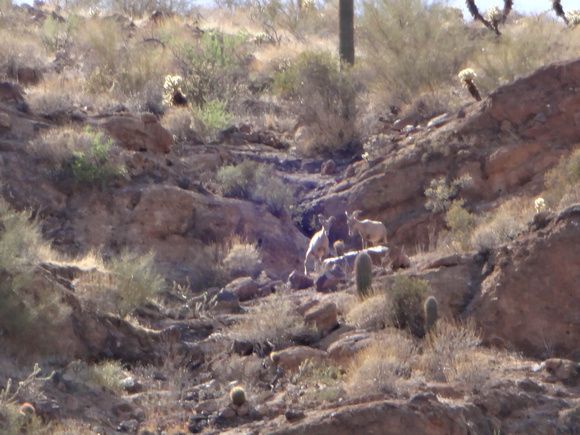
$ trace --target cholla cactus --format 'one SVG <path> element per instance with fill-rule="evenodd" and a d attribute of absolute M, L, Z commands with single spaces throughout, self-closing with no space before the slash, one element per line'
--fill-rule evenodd
<path fill-rule="evenodd" d="M 513 4 L 513 0 L 504 0 L 504 6 L 503 10 L 496 6 L 491 7 L 487 13 L 488 19 L 484 18 L 480 13 L 476 5 L 474 0 L 466 0 L 466 4 L 469 11 L 475 20 L 479 20 L 487 27 L 495 32 L 498 36 L 501 34 L 499 30 L 499 24 L 503 24 L 511 11 Z"/>
<path fill-rule="evenodd" d="M 176 75 L 174 76 L 168 75 L 165 77 L 164 88 L 163 104 L 167 106 L 176 105 L 183 105 L 187 104 L 187 100 L 183 92 L 181 87 L 184 79 L 180 76 Z"/>
<path fill-rule="evenodd" d="M 540 213 L 540 212 L 545 210 L 546 208 L 545 200 L 541 197 L 540 197 L 536 199 L 534 203 L 536 213 Z"/>
<path fill-rule="evenodd" d="M 570 28 L 574 28 L 576 25 L 580 24 L 580 11 L 576 10 L 566 13 L 567 23 Z"/>
<path fill-rule="evenodd" d="M 560 0 L 552 0 L 552 8 L 556 14 L 558 16 L 562 18 L 568 26 L 569 22 L 568 18 L 566 15 L 561 4 Z"/>
<path fill-rule="evenodd" d="M 475 101 L 481 101 L 481 97 L 479 91 L 473 81 L 477 75 L 472 68 L 468 68 L 461 71 L 458 75 L 458 77 L 462 83 L 468 90 L 472 96 L 477 100 Z"/>

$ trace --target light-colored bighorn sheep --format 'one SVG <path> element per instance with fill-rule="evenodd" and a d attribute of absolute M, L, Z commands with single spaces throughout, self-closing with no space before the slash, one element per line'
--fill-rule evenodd
<path fill-rule="evenodd" d="M 351 214 L 345 211 L 350 236 L 354 235 L 355 230 L 357 229 L 362 239 L 362 248 L 366 250 L 370 241 L 372 244 L 382 242 L 387 244 L 387 232 L 386 228 L 382 222 L 374 221 L 366 219 L 362 221 L 358 220 L 358 217 L 362 211 L 356 211 Z"/>
<path fill-rule="evenodd" d="M 318 215 L 323 227 L 321 230 L 314 234 L 310 242 L 308 250 L 305 257 L 304 266 L 305 275 L 308 275 L 307 264 L 310 257 L 314 257 L 319 263 L 330 253 L 329 244 L 329 240 L 328 236 L 331 225 L 334 220 L 333 216 L 326 220 L 322 220 L 322 216 Z"/>

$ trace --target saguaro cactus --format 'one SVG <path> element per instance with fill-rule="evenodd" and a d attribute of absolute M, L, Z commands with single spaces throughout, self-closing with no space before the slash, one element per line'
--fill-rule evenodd
<path fill-rule="evenodd" d="M 355 56 L 354 41 L 354 0 L 340 0 L 339 5 L 339 51 L 341 62 L 346 64 L 353 65 Z"/>

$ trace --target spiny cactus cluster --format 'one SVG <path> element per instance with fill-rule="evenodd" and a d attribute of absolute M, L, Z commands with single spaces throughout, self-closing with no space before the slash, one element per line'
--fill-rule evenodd
<path fill-rule="evenodd" d="M 246 401 L 246 393 L 244 389 L 240 386 L 234 386 L 230 392 L 230 399 L 233 405 L 238 406 L 238 407 L 243 405 Z"/>
<path fill-rule="evenodd" d="M 438 304 L 436 299 L 432 295 L 426 299 L 424 306 L 425 316 L 425 332 L 427 333 L 433 329 L 437 321 L 438 317 Z"/>
<path fill-rule="evenodd" d="M 504 5 L 503 10 L 500 10 L 498 6 L 491 7 L 487 14 L 488 18 L 484 18 L 480 13 L 476 5 L 474 0 L 466 0 L 467 7 L 474 20 L 479 20 L 487 27 L 495 32 L 498 36 L 501 34 L 499 30 L 499 25 L 504 23 L 507 17 L 511 11 L 513 6 L 513 0 L 504 0 Z"/>
<path fill-rule="evenodd" d="M 565 12 L 561 4 L 561 0 L 552 0 L 552 8 L 558 17 L 562 18 L 567 25 L 571 28 L 573 28 L 580 23 L 580 11 L 576 10 Z"/>
<path fill-rule="evenodd" d="M 166 75 L 164 83 L 164 87 L 163 104 L 167 106 L 178 105 L 183 105 L 187 104 L 187 100 L 182 90 L 183 78 L 177 75 L 176 76 Z"/>
<path fill-rule="evenodd" d="M 357 292 L 360 298 L 363 299 L 368 296 L 371 290 L 372 278 L 372 261 L 370 255 L 365 251 L 361 251 L 358 255 L 355 261 L 355 265 L 356 281 Z"/>
<path fill-rule="evenodd" d="M 479 91 L 473 81 L 477 75 L 472 68 L 468 68 L 461 71 L 458 75 L 458 77 L 462 83 L 468 90 L 473 97 L 474 97 L 476 101 L 481 101 L 481 97 Z"/>

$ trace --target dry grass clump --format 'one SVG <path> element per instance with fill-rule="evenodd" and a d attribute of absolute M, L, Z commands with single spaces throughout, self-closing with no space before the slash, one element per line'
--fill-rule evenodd
<path fill-rule="evenodd" d="M 471 236 L 471 246 L 479 252 L 488 250 L 509 242 L 527 229 L 527 224 L 533 216 L 534 212 L 533 204 L 530 199 L 518 198 L 506 202 L 488 216 L 481 218 L 482 222 L 480 222 L 474 230 Z"/>
<path fill-rule="evenodd" d="M 545 176 L 545 182 L 547 189 L 543 196 L 548 207 L 553 210 L 561 210 L 560 204 L 565 197 L 565 200 L 562 205 L 570 204 L 574 202 L 580 182 L 580 150 L 575 150 L 570 156 L 562 158 L 558 165 L 553 169 L 547 172 Z"/>
<path fill-rule="evenodd" d="M 82 302 L 87 308 L 101 312 L 110 312 L 124 317 L 161 291 L 164 284 L 162 277 L 155 271 L 154 254 L 151 252 L 141 255 L 127 250 L 105 262 L 97 260 L 95 266 L 80 277 L 75 288 Z"/>
<path fill-rule="evenodd" d="M 230 275 L 233 278 L 245 276 L 252 276 L 259 270 L 261 262 L 261 254 L 259 249 L 256 244 L 247 242 L 244 238 L 238 235 L 234 235 L 228 240 L 227 245 L 228 251 L 223 261 L 224 268 Z"/>
<path fill-rule="evenodd" d="M 397 104 L 409 102 L 412 97 L 424 92 L 431 92 L 448 83 L 472 51 L 474 42 L 469 36 L 470 32 L 463 22 L 461 15 L 455 10 L 447 7 L 444 1 L 427 2 L 423 0 L 387 0 L 376 3 L 365 3 L 360 21 L 360 49 L 364 55 L 372 73 L 370 86 L 381 94 L 391 97 Z"/>
<path fill-rule="evenodd" d="M 364 329 L 370 328 L 375 329 L 382 329 L 391 323 L 391 315 L 393 307 L 392 302 L 386 292 L 377 292 L 364 299 L 351 308 L 346 315 L 346 319 L 347 323 L 356 325 L 358 327 Z"/>
<path fill-rule="evenodd" d="M 268 343 L 276 349 L 282 348 L 292 343 L 292 337 L 304 329 L 304 324 L 303 317 L 296 313 L 292 302 L 279 295 L 275 295 L 264 299 L 254 308 L 246 313 L 236 325 L 229 329 L 227 333 L 231 338 L 246 342 L 254 343 L 254 349 L 258 349 L 262 346 Z"/>
<path fill-rule="evenodd" d="M 423 353 L 417 367 L 425 374 L 426 379 L 442 382 L 464 381 L 475 378 L 477 371 L 477 362 L 475 350 L 481 342 L 473 323 L 461 323 L 454 321 L 439 320 L 434 328 L 425 338 Z M 486 375 L 480 366 L 482 378 Z"/>
<path fill-rule="evenodd" d="M 93 384 L 105 390 L 110 391 L 116 394 L 120 394 L 122 390 L 121 380 L 123 380 L 126 376 L 121 363 L 122 362 L 110 360 L 111 361 L 102 361 L 90 367 L 88 380 Z"/>
<path fill-rule="evenodd" d="M 348 372 L 346 383 L 349 392 L 357 397 L 374 394 L 387 394 L 396 396 L 400 386 L 410 377 L 412 365 L 417 355 L 417 350 L 410 337 L 402 333 L 388 330 L 371 345 L 354 357 Z"/>

